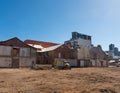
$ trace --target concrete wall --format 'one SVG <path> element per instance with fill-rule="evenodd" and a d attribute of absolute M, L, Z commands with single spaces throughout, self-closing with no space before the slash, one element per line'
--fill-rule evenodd
<path fill-rule="evenodd" d="M 106 60 L 102 60 L 96 59 L 98 60 L 91 60 L 92 63 L 92 67 L 107 67 L 108 65 Z"/>
<path fill-rule="evenodd" d="M 90 60 L 86 60 L 82 59 L 83 60 L 78 60 L 78 62 L 77 66 L 80 67 L 89 67 L 90 65 Z"/>
<path fill-rule="evenodd" d="M 85 63 L 82 59 L 80 62 L 80 67 L 84 67 L 85 65 Z"/>
<path fill-rule="evenodd" d="M 97 66 L 96 65 L 96 61 L 95 60 L 91 60 L 92 66 L 93 67 Z"/>
<path fill-rule="evenodd" d="M 90 58 L 93 59 L 101 59 L 99 60 L 107 59 L 107 56 L 101 48 L 97 47 L 94 47 L 90 49 Z"/>
<path fill-rule="evenodd" d="M 79 49 L 78 48 L 77 55 L 77 59 L 86 59 L 90 58 L 89 49 L 88 47 L 83 47 Z"/>
<path fill-rule="evenodd" d="M 12 59 L 9 57 L 0 57 L 0 67 L 11 67 L 12 63 Z"/>
<path fill-rule="evenodd" d="M 104 61 L 103 64 L 105 67 L 108 67 L 108 62 L 106 61 Z"/>
<path fill-rule="evenodd" d="M 91 41 L 89 40 L 87 40 L 79 38 L 78 41 L 78 45 L 79 43 L 80 47 L 88 46 L 90 49 L 91 45 Z"/>
<path fill-rule="evenodd" d="M 70 64 L 71 66 L 76 67 L 77 67 L 77 60 L 75 59 L 66 59 Z"/>
<path fill-rule="evenodd" d="M 83 47 L 87 46 L 87 47 L 91 48 L 91 41 L 89 40 L 87 40 L 79 38 L 80 39 L 71 40 L 67 42 L 70 42 L 73 47 L 75 43 L 75 45 L 79 45 L 79 47 Z"/>

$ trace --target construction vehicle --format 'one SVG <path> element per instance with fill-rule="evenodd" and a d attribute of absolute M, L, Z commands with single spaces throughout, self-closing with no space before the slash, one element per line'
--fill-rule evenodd
<path fill-rule="evenodd" d="M 70 63 L 66 60 L 64 59 L 55 59 L 54 66 L 54 68 L 59 69 L 71 69 Z"/>

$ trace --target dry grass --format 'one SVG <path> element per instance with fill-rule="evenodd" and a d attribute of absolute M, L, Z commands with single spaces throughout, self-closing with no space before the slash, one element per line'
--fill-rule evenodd
<path fill-rule="evenodd" d="M 21 69 L 0 69 L 0 93 L 120 93 L 120 68 L 75 68 L 71 70 L 53 70 L 55 69 L 47 70 L 39 70 Z"/>

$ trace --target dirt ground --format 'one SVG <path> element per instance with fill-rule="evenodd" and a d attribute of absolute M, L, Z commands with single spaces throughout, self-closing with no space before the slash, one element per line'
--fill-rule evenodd
<path fill-rule="evenodd" d="M 49 70 L 40 70 L 22 69 L 0 69 L 0 93 L 120 93 L 120 68 L 74 68 L 70 70 L 57 70 L 53 69 Z"/>

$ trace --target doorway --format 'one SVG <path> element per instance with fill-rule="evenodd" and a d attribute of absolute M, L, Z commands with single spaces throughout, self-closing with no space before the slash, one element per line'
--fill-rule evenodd
<path fill-rule="evenodd" d="M 19 60 L 20 52 L 20 48 L 13 48 L 12 51 L 12 67 L 15 68 L 19 68 Z"/>

